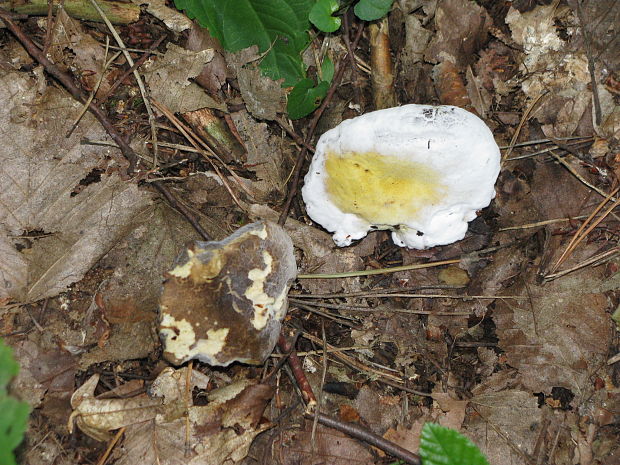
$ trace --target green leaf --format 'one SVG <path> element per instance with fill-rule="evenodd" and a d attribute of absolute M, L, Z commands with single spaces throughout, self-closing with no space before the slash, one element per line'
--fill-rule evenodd
<path fill-rule="evenodd" d="M 423 465 L 489 465 L 488 462 L 477 446 L 466 437 L 454 430 L 432 423 L 426 423 L 422 429 L 419 452 L 422 459 Z"/>
<path fill-rule="evenodd" d="M 320 30 L 324 32 L 333 32 L 339 29 L 341 24 L 341 19 L 331 15 L 338 10 L 339 6 L 338 0 L 318 0 L 309 12 L 309 20 Z"/>
<path fill-rule="evenodd" d="M 27 403 L 21 402 L 7 394 L 7 388 L 10 381 L 18 372 L 19 366 L 13 357 L 11 348 L 5 345 L 1 338 L 0 341 L 0 464 L 5 465 L 15 465 L 16 462 L 12 451 L 20 444 L 23 439 L 27 424 L 30 409 Z"/>
<path fill-rule="evenodd" d="M 15 361 L 12 354 L 12 349 L 4 344 L 4 342 L 0 338 L 0 396 L 5 395 L 7 387 L 11 379 L 16 376 L 19 370 L 19 365 Z"/>
<path fill-rule="evenodd" d="M 300 81 L 292 90 L 288 96 L 287 108 L 288 114 L 291 119 L 299 119 L 313 112 L 320 104 L 329 89 L 329 83 L 325 81 L 321 81 L 316 87 L 313 79 L 307 78 Z"/>
<path fill-rule="evenodd" d="M 354 11 L 357 17 L 365 21 L 373 21 L 381 18 L 387 15 L 391 8 L 393 0 L 361 0 L 354 6 Z"/>
<path fill-rule="evenodd" d="M 331 59 L 326 55 L 321 66 L 321 72 L 322 80 L 331 83 L 335 72 L 335 68 L 334 64 Z"/>
<path fill-rule="evenodd" d="M 220 40 L 223 47 L 231 53 L 257 44 L 260 53 L 264 55 L 261 60 L 261 68 L 265 74 L 275 80 L 284 79 L 283 86 L 292 86 L 305 77 L 305 69 L 300 54 L 309 42 L 308 30 L 310 25 L 307 17 L 316 0 L 175 0 L 176 7 L 185 11 L 190 18 L 197 19 L 201 26 L 207 27 L 212 35 Z"/>

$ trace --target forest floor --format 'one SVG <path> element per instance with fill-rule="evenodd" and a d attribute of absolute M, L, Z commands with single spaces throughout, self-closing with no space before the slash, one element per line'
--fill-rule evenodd
<path fill-rule="evenodd" d="M 313 75 L 329 57 L 337 68 L 325 104 L 306 118 L 291 121 L 285 111 L 287 91 L 253 66 L 262 59 L 255 48 L 231 54 L 180 13 L 160 3 L 135 1 L 136 18 L 114 26 L 136 63 L 134 73 L 105 23 L 70 17 L 63 9 L 47 16 L 13 16 L 13 28 L 0 28 L 0 333 L 21 367 L 10 391 L 33 409 L 25 439 L 16 452 L 17 462 L 30 465 L 101 464 L 405 464 L 371 439 L 379 436 L 416 454 L 423 425 L 430 421 L 460 431 L 480 447 L 490 464 L 620 465 L 620 220 L 618 216 L 620 167 L 620 9 L 616 0 L 518 0 L 512 1 L 396 0 L 387 18 L 370 25 L 348 13 L 338 33 L 315 34 L 303 57 Z M 411 103 L 457 105 L 477 114 L 492 131 L 503 157 L 494 200 L 471 222 L 464 240 L 424 250 L 397 247 L 386 231 L 375 231 L 348 247 L 336 248 L 330 234 L 308 217 L 299 191 L 319 136 L 342 121 L 381 108 Z M 280 220 L 293 242 L 299 277 L 292 283 L 281 343 L 262 365 L 233 364 L 217 368 L 196 360 L 177 367 L 164 360 L 158 330 L 162 281 L 190 242 L 207 238 L 220 241 L 248 222 Z M 320 412 L 336 421 L 333 429 L 303 414 L 310 395 L 315 395 Z M 93 96 L 106 127 L 73 96 L 70 88 Z M 363 430 L 362 437 L 342 430 L 351 423 Z M 287 343 L 297 351 L 283 365 Z M 346 277 L 337 273 L 367 271 Z"/>

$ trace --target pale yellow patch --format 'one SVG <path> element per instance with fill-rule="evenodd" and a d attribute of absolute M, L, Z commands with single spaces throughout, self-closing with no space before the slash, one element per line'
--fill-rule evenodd
<path fill-rule="evenodd" d="M 160 332 L 165 336 L 165 351 L 172 353 L 178 360 L 183 360 L 190 355 L 190 348 L 196 341 L 194 329 L 190 323 L 185 319 L 177 320 L 169 314 L 163 313 L 160 325 Z"/>
<path fill-rule="evenodd" d="M 265 327 L 271 313 L 273 312 L 276 299 L 265 293 L 264 288 L 265 280 L 272 270 L 273 257 L 267 251 L 263 251 L 263 260 L 265 264 L 265 269 L 256 268 L 248 271 L 248 277 L 252 283 L 246 290 L 244 294 L 246 298 L 252 302 L 254 310 L 254 315 L 252 319 L 252 324 L 256 330 L 260 330 Z"/>
<path fill-rule="evenodd" d="M 220 272 L 223 266 L 220 250 L 213 250 L 213 255 L 209 262 L 205 263 L 200 260 L 197 255 L 205 250 L 200 249 L 195 250 L 197 251 L 188 250 L 188 260 L 183 264 L 179 265 L 168 273 L 179 278 L 190 278 L 195 283 L 202 283 L 217 276 Z"/>
<path fill-rule="evenodd" d="M 201 339 L 197 341 L 195 348 L 192 349 L 192 354 L 204 354 L 214 356 L 220 352 L 224 348 L 227 336 L 229 332 L 229 328 L 223 328 L 219 329 L 211 329 L 207 331 L 207 339 Z"/>
<path fill-rule="evenodd" d="M 370 223 L 378 225 L 395 225 L 408 222 L 416 218 L 421 209 L 428 205 L 438 203 L 445 195 L 446 187 L 439 182 L 440 174 L 434 170 L 422 164 L 391 156 L 382 155 L 374 152 L 337 154 L 329 151 L 326 158 L 325 166 L 327 175 L 326 188 L 331 201 L 343 212 L 356 214 Z"/>
<path fill-rule="evenodd" d="M 250 231 L 250 234 L 258 236 L 259 238 L 264 240 L 267 239 L 268 234 L 267 233 L 267 229 L 265 225 L 264 224 L 260 230 L 254 230 Z"/>
<path fill-rule="evenodd" d="M 200 354 L 207 356 L 214 356 L 220 352 L 225 345 L 226 338 L 229 332 L 229 328 L 213 329 L 207 330 L 207 339 L 202 339 L 196 340 L 196 335 L 193 326 L 185 319 L 177 320 L 169 314 L 164 313 L 160 325 L 160 331 L 165 337 L 165 351 L 172 353 L 179 360 L 184 360 L 195 357 Z"/>
<path fill-rule="evenodd" d="M 188 260 L 184 264 L 176 266 L 176 267 L 168 273 L 171 275 L 180 278 L 186 278 L 190 275 L 192 267 L 192 259 L 195 253 L 191 250 L 188 250 Z"/>

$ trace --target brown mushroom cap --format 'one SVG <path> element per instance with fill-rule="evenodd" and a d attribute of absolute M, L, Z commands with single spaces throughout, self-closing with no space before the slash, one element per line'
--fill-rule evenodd
<path fill-rule="evenodd" d="M 274 348 L 288 304 L 287 295 L 290 285 L 297 273 L 292 242 L 282 227 L 270 222 L 258 222 L 244 226 L 222 241 L 203 242 L 197 241 L 180 255 L 174 268 L 166 274 L 160 305 L 160 335 L 164 348 L 164 357 L 173 364 L 181 364 L 191 359 L 198 359 L 211 365 L 226 366 L 235 361 L 253 364 L 261 364 Z"/>

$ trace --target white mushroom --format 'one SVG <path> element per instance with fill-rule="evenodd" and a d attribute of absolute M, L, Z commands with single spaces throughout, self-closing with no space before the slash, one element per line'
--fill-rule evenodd
<path fill-rule="evenodd" d="M 373 112 L 345 121 L 320 137 L 302 192 L 308 216 L 332 233 L 336 245 L 346 246 L 363 237 L 372 229 L 389 229 L 396 245 L 420 249 L 451 243 L 464 238 L 468 222 L 476 218 L 476 211 L 489 205 L 495 194 L 494 185 L 500 170 L 500 152 L 491 132 L 483 121 L 468 111 L 451 106 L 407 105 Z"/>

